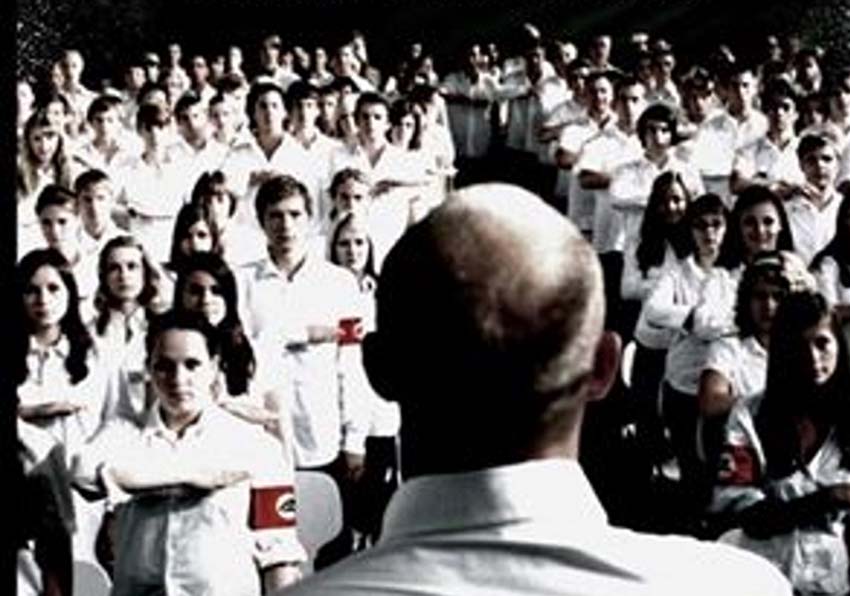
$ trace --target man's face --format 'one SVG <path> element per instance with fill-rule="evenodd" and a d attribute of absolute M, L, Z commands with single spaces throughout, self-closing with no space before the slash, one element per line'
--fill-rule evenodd
<path fill-rule="evenodd" d="M 260 96 L 257 100 L 254 110 L 254 115 L 258 129 L 262 132 L 282 132 L 283 128 L 283 123 L 286 113 L 283 101 L 281 94 L 276 91 L 268 91 Z"/>
<path fill-rule="evenodd" d="M 672 131 L 669 123 L 661 120 L 651 120 L 647 123 L 643 141 L 647 150 L 656 153 L 665 151 L 672 145 Z"/>
<path fill-rule="evenodd" d="M 825 190 L 833 185 L 837 177 L 839 164 L 836 150 L 832 146 L 828 145 L 812 151 L 802 157 L 800 161 L 800 165 L 807 181 L 817 188 Z"/>
<path fill-rule="evenodd" d="M 160 334 L 155 342 L 149 358 L 149 369 L 155 394 L 158 398 L 166 422 L 190 420 L 197 416 L 212 399 L 212 386 L 215 376 L 215 365 L 210 355 L 203 335 L 199 331 L 182 329 L 170 329 Z"/>
<path fill-rule="evenodd" d="M 389 128 L 388 111 L 386 107 L 382 104 L 375 103 L 363 105 L 357 112 L 357 123 L 358 129 L 362 137 L 373 142 L 380 143 L 386 141 L 386 134 Z"/>
<path fill-rule="evenodd" d="M 181 111 L 177 118 L 178 125 L 180 133 L 187 142 L 194 142 L 198 140 L 206 138 L 208 131 L 208 118 L 207 109 L 203 106 L 202 102 L 198 102 Z"/>
<path fill-rule="evenodd" d="M 235 103 L 226 98 L 214 104 L 210 109 L 210 120 L 216 130 L 229 137 L 237 130 L 240 121 L 239 112 Z"/>
<path fill-rule="evenodd" d="M 607 113 L 610 109 L 613 98 L 613 88 L 611 83 L 607 78 L 601 77 L 596 79 L 588 87 L 586 91 L 588 96 L 588 105 L 592 113 L 601 114 Z"/>
<path fill-rule="evenodd" d="M 200 86 L 206 83 L 209 77 L 209 69 L 206 60 L 203 56 L 194 56 L 190 66 L 189 74 L 194 84 Z"/>
<path fill-rule="evenodd" d="M 332 93 L 323 94 L 319 101 L 319 110 L 321 118 L 325 121 L 330 123 L 335 122 L 336 118 L 339 101 L 339 99 L 336 93 L 332 91 Z"/>
<path fill-rule="evenodd" d="M 145 73 L 145 69 L 141 66 L 132 66 L 128 68 L 125 78 L 126 87 L 131 90 L 138 90 L 143 86 L 146 80 Z"/>
<path fill-rule="evenodd" d="M 61 64 L 63 74 L 67 81 L 75 84 L 79 82 L 84 66 L 82 56 L 77 52 L 68 52 L 63 59 Z"/>
<path fill-rule="evenodd" d="M 314 97 L 308 97 L 295 102 L 293 109 L 293 119 L 298 127 L 311 127 L 315 124 L 320 112 L 318 100 Z"/>
<path fill-rule="evenodd" d="M 280 61 L 280 50 L 279 46 L 273 43 L 267 42 L 261 47 L 260 56 L 260 60 L 263 67 L 268 70 L 276 69 L 279 65 Z"/>
<path fill-rule="evenodd" d="M 106 110 L 93 115 L 91 123 L 96 138 L 106 141 L 110 141 L 116 139 L 122 126 L 120 118 L 118 113 L 117 108 L 110 108 Z"/>
<path fill-rule="evenodd" d="M 773 130 L 779 132 L 785 132 L 792 131 L 797 120 L 798 115 L 794 101 L 788 97 L 774 97 L 769 102 L 765 102 L 767 105 L 765 111 L 768 121 L 769 127 Z"/>
<path fill-rule="evenodd" d="M 368 185 L 352 178 L 347 180 L 340 185 L 334 198 L 337 209 L 340 213 L 354 212 L 359 215 L 364 215 L 368 210 L 371 200 L 370 189 Z"/>
<path fill-rule="evenodd" d="M 730 104 L 734 111 L 746 111 L 751 107 L 755 96 L 757 92 L 757 83 L 752 73 L 747 71 L 736 74 L 732 77 L 730 83 L 728 97 Z"/>
<path fill-rule="evenodd" d="M 78 193 L 80 216 L 86 230 L 93 234 L 103 230 L 110 220 L 113 206 L 113 190 L 109 181 L 105 180 L 87 186 Z"/>
<path fill-rule="evenodd" d="M 628 127 L 633 128 L 636 123 L 638 118 L 646 106 L 645 93 L 645 87 L 641 84 L 621 88 L 618 95 L 617 102 L 618 114 L 620 118 Z"/>
<path fill-rule="evenodd" d="M 305 197 L 296 194 L 282 199 L 268 206 L 263 217 L 263 228 L 269 246 L 274 253 L 282 254 L 294 261 L 302 258 L 306 253 L 309 241 L 310 219 L 305 203 Z"/>
<path fill-rule="evenodd" d="M 42 210 L 39 216 L 39 222 L 44 237 L 49 247 L 58 249 L 65 257 L 75 254 L 78 244 L 80 225 L 78 216 L 72 209 L 61 205 L 50 205 Z"/>

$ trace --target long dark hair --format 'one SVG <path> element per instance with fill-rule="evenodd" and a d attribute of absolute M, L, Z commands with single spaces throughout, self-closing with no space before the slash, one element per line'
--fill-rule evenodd
<path fill-rule="evenodd" d="M 637 261 L 644 278 L 651 267 L 658 266 L 663 263 L 667 245 L 669 244 L 678 258 L 682 258 L 689 253 L 690 245 L 690 232 L 683 217 L 680 221 L 672 225 L 665 222 L 661 212 L 661 208 L 669 191 L 677 184 L 683 189 L 686 201 L 690 202 L 691 198 L 690 193 L 681 175 L 676 172 L 669 171 L 661 174 L 654 180 L 640 227 L 640 239 L 636 251 Z"/>
<path fill-rule="evenodd" d="M 777 238 L 776 250 L 787 251 L 794 251 L 793 241 L 787 214 L 781 199 L 773 192 L 764 186 L 754 185 L 741 192 L 737 199 L 730 215 L 728 228 L 722 244 L 718 261 L 718 265 L 730 270 L 739 267 L 744 261 L 744 244 L 741 232 L 741 221 L 744 213 L 756 205 L 768 203 L 774 206 L 780 220 L 781 228 Z"/>
<path fill-rule="evenodd" d="M 765 251 L 759 253 L 745 269 L 738 285 L 735 313 L 735 324 L 738 329 L 738 336 L 742 338 L 751 337 L 757 333 L 756 325 L 752 315 L 751 303 L 754 289 L 759 282 L 765 282 L 777 286 L 787 295 L 790 290 L 790 283 L 784 273 L 782 254 L 778 251 Z"/>
<path fill-rule="evenodd" d="M 89 372 L 87 358 L 94 342 L 82 321 L 79 310 L 79 295 L 78 288 L 67 261 L 57 249 L 48 248 L 30 251 L 19 262 L 15 272 L 15 290 L 17 315 L 12 322 L 14 328 L 13 375 L 17 385 L 23 384 L 30 374 L 26 361 L 29 350 L 30 337 L 35 330 L 24 306 L 24 297 L 28 291 L 33 277 L 40 268 L 46 266 L 54 268 L 58 273 L 68 293 L 68 301 L 66 311 L 59 323 L 61 333 L 67 338 L 70 347 L 68 355 L 65 360 L 65 368 L 69 375 L 72 384 L 76 384 L 86 378 Z"/>
<path fill-rule="evenodd" d="M 236 281 L 233 273 L 221 257 L 214 253 L 203 252 L 190 255 L 184 259 L 175 284 L 174 309 L 182 311 L 186 310 L 183 304 L 183 295 L 186 290 L 190 273 L 199 271 L 207 273 L 215 280 L 219 287 L 226 306 L 224 318 L 217 326 L 221 351 L 220 367 L 225 376 L 228 393 L 234 396 L 247 392 L 249 380 L 253 377 L 256 367 L 254 352 L 244 330 L 238 311 L 238 297 Z"/>
<path fill-rule="evenodd" d="M 143 287 L 137 299 L 139 305 L 145 308 L 148 320 L 152 313 L 152 305 L 157 297 L 158 291 L 158 275 L 149 260 L 141 243 L 131 235 L 120 235 L 108 241 L 100 252 L 98 266 L 98 287 L 95 298 L 95 307 L 98 312 L 95 322 L 95 330 L 98 335 L 103 335 L 110 317 L 111 297 L 109 293 L 107 278 L 108 274 L 108 259 L 112 252 L 119 248 L 136 248 L 140 253 L 143 271 Z"/>
<path fill-rule="evenodd" d="M 786 476 L 802 465 L 800 450 L 801 440 L 795 419 L 802 414 L 810 414 L 820 421 L 834 425 L 843 454 L 842 462 L 850 462 L 850 365 L 846 340 L 837 317 L 830 309 L 824 297 L 816 292 L 805 291 L 790 293 L 779 307 L 771 333 L 766 387 L 763 401 L 756 417 L 756 429 L 764 447 L 768 476 L 776 478 Z M 803 354 L 802 338 L 805 331 L 825 320 L 829 319 L 831 330 L 838 344 L 837 366 L 831 378 L 822 386 L 815 386 L 810 379 L 810 374 L 802 369 L 807 359 Z"/>
<path fill-rule="evenodd" d="M 816 255 L 809 269 L 817 270 L 826 257 L 831 257 L 838 267 L 840 284 L 845 287 L 850 287 L 850 236 L 846 231 L 846 222 L 850 216 L 850 196 L 844 194 L 838 209 L 836 219 L 836 233 L 826 246 Z"/>
<path fill-rule="evenodd" d="M 172 270 L 179 273 L 187 257 L 183 253 L 180 246 L 192 226 L 199 222 L 204 222 L 207 226 L 211 236 L 213 252 L 220 253 L 220 247 L 217 234 L 209 218 L 207 209 L 204 205 L 188 203 L 182 206 L 176 218 L 172 236 L 172 241 L 168 266 Z"/>

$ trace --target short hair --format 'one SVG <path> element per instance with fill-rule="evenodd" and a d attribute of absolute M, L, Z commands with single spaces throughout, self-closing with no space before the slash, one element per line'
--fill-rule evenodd
<path fill-rule="evenodd" d="M 286 95 L 282 88 L 275 82 L 265 80 L 251 85 L 246 101 L 246 111 L 251 128 L 255 126 L 254 112 L 257 103 L 262 95 L 273 92 L 278 94 L 284 107 L 286 106 Z"/>
<path fill-rule="evenodd" d="M 76 214 L 78 211 L 77 198 L 75 193 L 69 189 L 55 184 L 49 184 L 40 192 L 37 198 L 35 208 L 35 212 L 40 215 L 47 207 L 56 206 L 65 208 Z"/>
<path fill-rule="evenodd" d="M 797 155 L 800 162 L 810 154 L 821 149 L 829 148 L 838 156 L 838 149 L 833 141 L 825 134 L 808 133 L 804 135 L 800 140 L 797 149 Z"/>
<path fill-rule="evenodd" d="M 199 94 L 191 90 L 189 90 L 182 94 L 175 104 L 174 111 L 175 116 L 179 119 L 190 108 L 195 105 L 202 103 L 202 99 Z"/>
<path fill-rule="evenodd" d="M 86 115 L 87 122 L 92 123 L 95 117 L 110 110 L 119 108 L 122 102 L 119 98 L 111 94 L 101 94 L 94 99 L 89 106 Z"/>
<path fill-rule="evenodd" d="M 138 131 L 149 130 L 155 126 L 162 127 L 167 125 L 170 119 L 170 114 L 167 108 L 158 104 L 151 104 L 148 103 L 140 105 L 136 117 L 136 127 Z"/>
<path fill-rule="evenodd" d="M 219 355 L 219 343 L 217 331 L 202 314 L 176 309 L 171 309 L 160 314 L 155 315 L 150 319 L 145 340 L 147 359 L 150 360 L 159 338 L 168 331 L 176 330 L 195 331 L 203 336 L 210 358 Z"/>
<path fill-rule="evenodd" d="M 340 187 L 348 181 L 350 180 L 354 180 L 363 184 L 371 186 L 372 182 L 368 174 L 362 170 L 356 168 L 348 167 L 340 170 L 333 176 L 329 190 L 331 198 L 335 198 Z"/>
<path fill-rule="evenodd" d="M 167 95 L 169 91 L 161 84 L 154 81 L 147 81 L 140 88 L 136 95 L 136 101 L 139 106 L 146 104 L 148 96 L 157 91 Z"/>
<path fill-rule="evenodd" d="M 107 173 L 99 169 L 93 168 L 85 171 L 78 176 L 77 177 L 74 182 L 74 190 L 75 194 L 78 195 L 96 184 L 106 181 L 110 181 L 110 178 Z"/>
<path fill-rule="evenodd" d="M 297 103 L 306 99 L 318 99 L 320 95 L 319 90 L 316 86 L 304 81 L 299 80 L 293 82 L 286 91 L 285 100 L 286 98 L 286 109 L 291 112 Z"/>
<path fill-rule="evenodd" d="M 722 199 L 716 193 L 705 193 L 695 198 L 688 206 L 684 217 L 690 226 L 696 219 L 705 215 L 721 215 L 726 221 L 728 218 L 728 211 Z"/>
<path fill-rule="evenodd" d="M 290 175 L 277 175 L 263 182 L 259 188 L 255 200 L 255 209 L 260 226 L 263 227 L 266 211 L 271 205 L 293 196 L 302 196 L 307 215 L 312 217 L 313 213 L 310 194 L 305 184 Z"/>
<path fill-rule="evenodd" d="M 654 121 L 666 123 L 670 127 L 671 137 L 671 144 L 677 144 L 681 139 L 678 130 L 678 119 L 676 110 L 672 107 L 664 103 L 653 103 L 644 110 L 639 117 L 636 126 L 638 134 L 639 140 L 643 143 L 647 132 L 649 123 Z"/>
<path fill-rule="evenodd" d="M 225 74 L 216 81 L 216 89 L 219 93 L 224 94 L 232 93 L 244 87 L 246 83 L 245 79 L 241 74 L 231 72 Z"/>
<path fill-rule="evenodd" d="M 773 77 L 765 84 L 760 96 L 761 105 L 763 110 L 767 111 L 771 109 L 784 99 L 790 99 L 794 104 L 796 110 L 799 106 L 799 96 L 792 85 L 786 79 L 779 77 Z"/>
<path fill-rule="evenodd" d="M 358 98 L 355 107 L 355 117 L 359 118 L 361 112 L 366 106 L 373 105 L 383 105 L 389 115 L 390 108 L 389 103 L 384 96 L 376 92 L 362 92 Z"/>
<path fill-rule="evenodd" d="M 230 204 L 229 213 L 231 216 L 235 213 L 237 206 L 237 195 L 227 186 L 227 177 L 223 171 L 219 170 L 207 171 L 201 174 L 193 188 L 191 195 L 191 202 L 196 205 L 202 206 L 208 210 L 208 203 L 206 199 L 216 186 L 223 186 L 227 190 L 227 194 L 230 199 Z"/>

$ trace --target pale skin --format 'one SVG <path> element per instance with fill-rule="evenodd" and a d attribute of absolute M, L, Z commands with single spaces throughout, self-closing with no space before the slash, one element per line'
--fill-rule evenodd
<path fill-rule="evenodd" d="M 212 403 L 212 388 L 216 373 L 216 363 L 207 350 L 205 337 L 198 331 L 186 329 L 170 329 L 163 332 L 155 343 L 149 358 L 148 367 L 164 424 L 180 436 L 186 429 L 197 421 L 203 410 Z M 215 490 L 249 480 L 250 475 L 247 470 L 218 468 L 173 458 L 163 458 L 152 465 L 147 457 L 145 462 L 130 462 L 121 466 L 112 466 L 102 469 L 101 476 L 111 500 L 119 502 L 128 498 L 132 492 L 175 486 L 186 485 L 205 490 Z M 300 579 L 301 573 L 297 565 L 285 564 L 262 570 L 263 583 L 266 590 L 279 589 Z"/>

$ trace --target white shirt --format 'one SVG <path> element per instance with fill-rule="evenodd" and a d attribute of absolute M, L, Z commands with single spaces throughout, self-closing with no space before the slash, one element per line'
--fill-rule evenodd
<path fill-rule="evenodd" d="M 658 265 L 650 267 L 645 276 L 638 262 L 636 253 L 638 244 L 628 245 L 624 251 L 624 263 L 620 289 L 621 297 L 625 300 L 638 300 L 642 301 L 646 299 L 664 274 L 674 268 L 679 260 L 671 246 L 667 244 L 664 253 L 663 261 Z"/>
<path fill-rule="evenodd" d="M 108 157 L 95 147 L 93 140 L 89 140 L 76 148 L 73 158 L 83 170 L 92 169 L 98 169 L 104 172 L 113 179 L 124 169 L 131 166 L 142 152 L 143 144 L 139 136 L 129 132 L 124 132 L 116 140 L 117 149 Z"/>
<path fill-rule="evenodd" d="M 653 341 L 646 332 L 658 334 L 662 340 L 670 339 L 665 369 L 665 378 L 677 391 L 696 395 L 701 371 L 711 341 L 733 331 L 734 306 L 736 301 L 737 283 L 725 268 L 714 267 L 707 271 L 698 266 L 692 256 L 681 261 L 663 276 L 644 303 L 635 335 L 647 347 L 658 349 L 667 347 L 662 343 Z M 692 332 L 687 331 L 682 327 L 693 309 L 694 313 Z"/>
<path fill-rule="evenodd" d="M 107 420 L 110 407 L 106 399 L 106 376 L 103 363 L 91 349 L 87 359 L 88 375 L 74 385 L 65 367 L 65 360 L 70 352 L 70 343 L 63 334 L 57 343 L 48 347 L 40 346 L 32 336 L 29 341 L 29 351 L 26 358 L 28 377 L 17 389 L 21 405 L 33 406 L 60 401 L 68 401 L 85 404 L 84 408 L 70 415 L 38 419 L 32 423 L 49 432 L 64 448 L 69 462 L 79 452 L 86 440 L 90 439 Z"/>
<path fill-rule="evenodd" d="M 720 473 L 710 508 L 714 511 L 741 511 L 771 495 L 782 500 L 792 500 L 815 492 L 825 486 L 850 483 L 850 470 L 842 466 L 842 455 L 834 434 L 830 434 L 810 462 L 790 475 L 779 479 L 765 477 L 766 457 L 754 421 L 764 396 L 758 395 L 754 399 L 737 401 L 732 408 L 726 427 L 726 435 L 721 455 Z M 798 594 L 845 594 L 848 590 L 848 551 L 843 539 L 846 523 L 846 510 L 825 520 L 823 525 L 795 528 L 790 532 L 763 539 L 754 539 L 737 527 L 721 537 L 722 541 L 756 553 L 770 561 L 787 576 Z"/>
<path fill-rule="evenodd" d="M 616 126 L 605 128 L 585 143 L 574 169 L 579 175 L 583 170 L 611 175 L 618 167 L 626 163 L 640 159 L 643 152 L 640 142 L 635 134 L 626 134 Z M 612 209 L 609 189 L 594 190 L 593 233 L 592 237 L 594 247 L 599 254 L 622 249 L 625 238 L 622 232 L 623 226 L 621 213 Z"/>
<path fill-rule="evenodd" d="M 731 388 L 731 395 L 736 399 L 748 400 L 763 392 L 766 383 L 768 352 L 753 336 L 743 338 L 737 336 L 723 337 L 711 343 L 707 355 L 703 370 L 713 370 L 726 378 Z"/>
<path fill-rule="evenodd" d="M 315 136 L 307 146 L 296 140 L 292 148 L 292 158 L 293 168 L 298 171 L 301 181 L 307 186 L 314 203 L 314 218 L 325 218 L 330 210 L 331 199 L 329 195 L 331 163 L 331 156 L 342 144 L 339 140 L 331 138 L 317 130 Z"/>
<path fill-rule="evenodd" d="M 221 169 L 224 162 L 229 152 L 228 146 L 215 139 L 211 136 L 201 148 L 197 148 L 181 139 L 177 146 L 182 153 L 182 159 L 186 161 L 183 166 L 184 170 L 184 202 L 190 202 L 192 192 L 198 180 L 203 173 Z"/>
<path fill-rule="evenodd" d="M 490 107 L 496 96 L 498 83 L 493 77 L 485 73 L 479 74 L 478 80 L 473 83 L 466 72 L 460 71 L 447 75 L 442 85 L 444 93 L 482 102 L 481 105 L 474 105 L 447 100 L 447 110 L 450 129 L 455 147 L 461 157 L 475 158 L 484 157 L 489 150 L 491 139 Z"/>
<path fill-rule="evenodd" d="M 129 230 L 142 244 L 151 260 L 158 262 L 168 261 L 172 241 L 173 229 L 177 214 L 184 203 L 187 180 L 185 169 L 188 165 L 182 152 L 173 145 L 166 153 L 165 159 L 160 163 L 151 163 L 140 158 L 124 171 L 124 188 L 122 200 L 130 211 Z"/>
<path fill-rule="evenodd" d="M 600 123 L 588 116 L 577 120 L 564 127 L 557 142 L 557 147 L 578 156 L 572 170 L 577 173 L 583 169 L 588 169 L 582 160 L 585 147 L 595 138 L 612 129 L 616 128 L 616 118 L 614 114 L 610 114 L 606 121 L 600 127 Z M 594 222 L 595 204 L 596 193 L 591 190 L 586 190 L 580 185 L 578 175 L 571 175 L 568 190 L 568 207 L 567 216 L 583 231 L 592 231 Z M 591 163 L 595 158 L 598 164 L 600 157 L 590 156 Z M 599 143 L 593 150 L 599 151 Z M 613 131 L 606 133 L 613 136 Z"/>
<path fill-rule="evenodd" d="M 223 469 L 249 471 L 250 479 L 222 489 L 207 492 L 186 490 L 179 487 L 150 491 L 120 506 L 113 596 L 132 595 L 149 590 L 176 596 L 260 596 L 259 571 L 281 562 L 296 562 L 305 560 L 304 552 L 295 535 L 295 526 L 255 528 L 249 527 L 254 491 L 264 488 L 293 487 L 293 473 L 280 456 L 280 443 L 259 428 L 236 418 L 210 403 L 205 408 L 197 422 L 189 426 L 181 437 L 166 427 L 156 407 L 152 408 L 143 429 L 138 429 L 123 421 L 113 422 L 82 454 L 75 471 L 75 478 L 84 486 L 96 485 L 97 469 L 102 462 L 123 467 L 155 465 L 157 461 L 179 459 L 197 467 L 208 465 Z"/>
<path fill-rule="evenodd" d="M 385 515 L 383 533 L 378 545 L 272 596 L 329 595 L 501 596 L 559 594 L 653 596 L 677 595 L 790 596 L 790 588 L 779 572 L 760 558 L 726 546 L 678 536 L 655 536 L 612 527 L 581 468 L 576 461 L 552 458 L 464 473 L 418 477 L 404 483 L 393 496 Z"/>
<path fill-rule="evenodd" d="M 785 202 L 785 206 L 793 241 L 795 252 L 801 256 L 806 264 L 810 264 L 816 254 L 822 250 L 835 235 L 837 214 L 842 198 L 836 190 L 832 189 L 824 204 L 819 208 L 811 201 L 799 195 L 795 195 Z"/>
<path fill-rule="evenodd" d="M 363 454 L 368 426 L 368 413 L 363 404 L 363 389 L 357 382 L 366 377 L 356 373 L 356 367 L 361 367 L 359 344 L 341 346 L 331 342 L 308 343 L 308 326 L 317 325 L 336 328 L 342 318 L 363 317 L 356 309 L 359 303 L 357 281 L 352 273 L 311 254 L 291 278 L 282 273 L 268 257 L 245 266 L 240 272 L 241 318 L 248 334 L 254 341 L 259 370 L 268 371 L 274 377 L 262 381 L 282 387 L 289 402 L 281 411 L 291 412 L 295 434 L 295 460 L 298 467 L 317 467 L 333 461 L 341 450 Z"/>
<path fill-rule="evenodd" d="M 716 110 L 697 126 L 695 136 L 677 146 L 677 151 L 684 160 L 690 162 L 699 170 L 707 191 L 712 192 L 723 198 L 728 207 L 731 203 L 729 183 L 729 178 L 738 144 L 738 127 L 734 119 L 723 110 Z"/>
<path fill-rule="evenodd" d="M 843 285 L 840 278 L 840 272 L 838 264 L 832 256 L 825 256 L 813 272 L 817 281 L 818 289 L 831 306 L 838 304 L 850 304 L 850 287 Z"/>
<path fill-rule="evenodd" d="M 799 165 L 799 160 L 796 154 L 799 138 L 794 137 L 781 148 L 776 145 L 765 135 L 750 143 L 740 146 L 734 161 L 733 168 L 740 176 L 749 179 L 757 179 L 766 183 L 771 183 L 782 181 L 793 184 L 800 184 L 804 183 L 804 177 Z"/>

